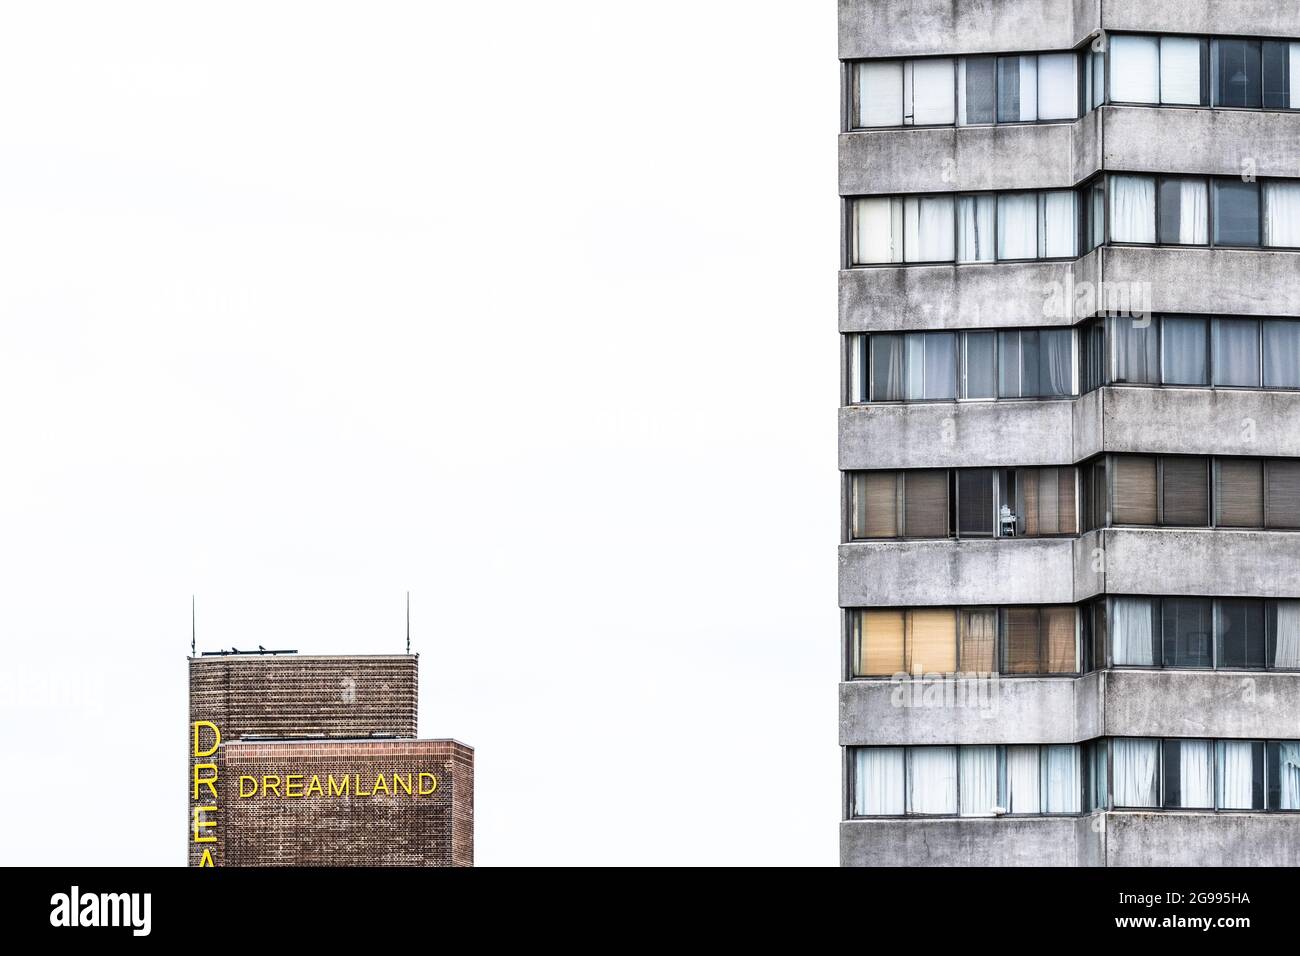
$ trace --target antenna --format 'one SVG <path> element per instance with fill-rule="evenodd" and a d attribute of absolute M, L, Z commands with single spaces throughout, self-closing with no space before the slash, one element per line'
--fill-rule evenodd
<path fill-rule="evenodd" d="M 406 654 L 410 655 L 410 593 L 408 589 L 406 593 Z"/>
<path fill-rule="evenodd" d="M 192 593 L 192 629 L 191 652 L 191 657 L 195 656 L 196 638 L 196 625 L 195 602 L 195 595 Z"/>

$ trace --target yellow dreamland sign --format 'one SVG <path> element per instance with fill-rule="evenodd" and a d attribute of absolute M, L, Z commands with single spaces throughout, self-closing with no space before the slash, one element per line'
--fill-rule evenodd
<path fill-rule="evenodd" d="M 431 772 L 385 772 L 380 771 L 372 778 L 368 772 L 364 777 L 360 773 L 333 775 L 307 774 L 303 773 L 265 774 L 259 776 L 241 775 L 239 779 L 239 799 L 248 799 L 260 797 L 277 799 L 320 798 L 392 796 L 423 797 L 435 793 L 438 785 L 437 777 Z"/>

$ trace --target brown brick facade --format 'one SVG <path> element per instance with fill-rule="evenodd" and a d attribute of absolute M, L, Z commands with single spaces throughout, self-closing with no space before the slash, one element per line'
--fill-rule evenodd
<path fill-rule="evenodd" d="M 189 758 L 187 837 L 189 865 L 198 866 L 206 849 L 215 866 L 473 866 L 473 749 L 453 740 L 416 740 L 417 660 L 414 656 L 283 656 L 198 657 L 190 660 L 190 722 L 186 746 L 192 748 L 195 721 L 210 721 L 220 729 L 222 742 L 215 756 Z M 194 765 L 216 764 L 216 798 L 204 784 L 195 797 Z M 194 807 L 216 805 L 217 809 L 200 817 L 217 825 L 197 831 L 216 842 L 195 842 Z M 205 750 L 211 738 L 206 728 L 201 742 Z"/>

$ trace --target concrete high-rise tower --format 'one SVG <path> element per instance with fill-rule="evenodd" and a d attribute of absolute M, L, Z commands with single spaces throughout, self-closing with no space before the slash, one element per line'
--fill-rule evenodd
<path fill-rule="evenodd" d="M 1300 5 L 1238 0 L 839 0 L 839 52 L 844 71 L 838 182 L 844 206 L 838 325 L 845 345 L 838 447 L 844 498 L 838 590 L 844 618 L 839 734 L 844 756 L 843 865 L 1300 865 Z"/>

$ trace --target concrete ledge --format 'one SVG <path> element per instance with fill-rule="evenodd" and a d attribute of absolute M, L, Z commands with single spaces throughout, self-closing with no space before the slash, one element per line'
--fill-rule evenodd
<path fill-rule="evenodd" d="M 839 56 L 843 58 L 903 56 L 939 53 L 1019 52 L 1071 49 L 1099 25 L 1099 0 L 912 0 L 906 3 L 883 3 L 878 0 L 839 0 Z"/>
<path fill-rule="evenodd" d="M 906 866 L 1077 866 L 1100 865 L 1102 858 L 1102 837 L 1089 829 L 1090 817 L 1072 817 L 929 819 L 920 818 L 841 821 L 840 830 L 841 865 L 865 867 Z"/>
<path fill-rule="evenodd" d="M 1157 863 L 1162 866 L 1300 866 L 1300 814 L 1150 812 L 1112 811 L 1105 814 L 1105 863 L 1109 866 L 1150 866 Z"/>
<path fill-rule="evenodd" d="M 1020 538 L 1004 539 L 869 541 L 841 544 L 839 551 L 839 598 L 841 607 L 849 607 L 1066 603 L 1073 603 L 1073 538 Z"/>
<path fill-rule="evenodd" d="M 1211 596 L 1300 597 L 1300 532 L 1209 529 L 1202 530 L 1109 528 L 1097 533 L 1105 552 L 1104 589 L 1106 593 Z M 1076 600 L 1082 600 L 1101 592 L 1082 593 L 1076 588 Z"/>
<path fill-rule="evenodd" d="M 1097 111 L 1102 115 L 1104 149 L 1100 166 L 1111 171 L 1154 172 L 1238 176 L 1243 172 L 1243 161 L 1252 160 L 1256 176 L 1296 176 L 1296 143 L 1300 138 L 1300 113 L 1244 110 L 1222 110 L 1144 106 L 1106 106 Z"/>
<path fill-rule="evenodd" d="M 1233 315 L 1300 316 L 1300 252 L 1196 248 L 1107 246 L 1097 250 L 1102 256 L 1101 278 L 1107 282 L 1131 287 L 1135 284 L 1150 284 L 1152 312 L 1182 312 Z"/>
<path fill-rule="evenodd" d="M 1111 670 L 1099 674 L 1104 683 L 1104 734 L 1110 736 L 1145 736 L 1243 738 L 1294 738 L 1297 734 L 1297 717 L 1300 713 L 1300 673 L 1236 673 L 1228 671 L 1157 671 Z"/>

